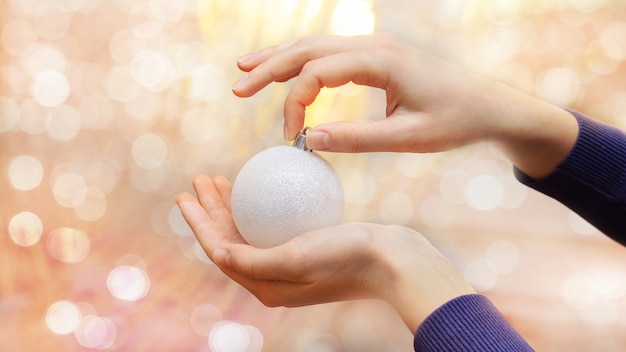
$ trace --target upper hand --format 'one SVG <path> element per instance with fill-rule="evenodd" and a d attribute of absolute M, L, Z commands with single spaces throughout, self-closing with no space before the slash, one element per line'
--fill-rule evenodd
<path fill-rule="evenodd" d="M 306 106 L 312 104 L 323 87 L 337 87 L 349 82 L 385 89 L 387 99 L 386 118 L 365 122 L 333 122 L 315 126 L 307 136 L 307 146 L 313 150 L 347 152 L 390 151 L 395 152 L 440 152 L 482 141 L 491 141 L 520 169 L 532 177 L 539 178 L 548 175 L 569 152 L 578 134 L 578 124 L 569 112 L 506 86 L 486 79 L 426 54 L 409 44 L 390 34 L 379 33 L 374 35 L 350 37 L 332 36 L 313 36 L 270 47 L 242 57 L 238 62 L 239 68 L 249 73 L 233 86 L 233 92 L 240 97 L 251 96 L 273 81 L 283 82 L 297 76 L 284 102 L 285 133 L 286 139 L 292 139 L 303 126 Z"/>
<path fill-rule="evenodd" d="M 486 131 L 472 115 L 480 112 L 467 109 L 479 110 L 481 102 L 476 101 L 475 88 L 464 82 L 471 75 L 458 68 L 428 55 L 392 35 L 380 33 L 375 35 L 350 37 L 332 36 L 321 36 L 309 37 L 275 46 L 242 57 L 238 62 L 239 67 L 249 73 L 233 86 L 234 94 L 243 97 L 251 96 L 273 81 L 281 82 L 297 77 L 284 103 L 285 135 L 288 139 L 293 138 L 304 124 L 306 106 L 312 104 L 322 87 L 338 87 L 349 82 L 384 89 L 387 97 L 386 118 L 364 123 L 335 122 L 314 127 L 307 137 L 307 145 L 316 150 L 361 152 L 370 151 L 401 151 L 424 152 L 440 151 L 471 143 L 483 138 Z"/>

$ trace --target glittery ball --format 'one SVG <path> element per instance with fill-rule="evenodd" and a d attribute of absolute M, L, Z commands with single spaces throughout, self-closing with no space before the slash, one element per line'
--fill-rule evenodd
<path fill-rule="evenodd" d="M 231 204 L 233 218 L 240 233 L 249 244 L 261 248 L 267 248 L 279 245 L 294 237 L 309 231 L 339 224 L 342 216 L 344 203 L 343 192 L 340 180 L 331 165 L 317 153 L 303 150 L 286 145 L 269 148 L 255 155 L 242 167 L 233 184 Z"/>

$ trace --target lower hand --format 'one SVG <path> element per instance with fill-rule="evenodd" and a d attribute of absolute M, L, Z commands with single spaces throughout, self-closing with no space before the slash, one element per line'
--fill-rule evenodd
<path fill-rule="evenodd" d="M 299 306 L 362 298 L 374 298 L 386 300 L 397 310 L 409 328 L 414 331 L 430 313 L 449 300 L 458 296 L 474 292 L 445 257 L 420 234 L 405 227 L 368 224 L 348 224 L 316 230 L 296 237 L 282 245 L 267 249 L 259 249 L 246 244 L 234 225 L 230 211 L 231 184 L 222 177 L 211 178 L 199 175 L 193 182 L 197 197 L 185 193 L 177 196 L 177 202 L 186 220 L 209 257 L 227 275 L 250 291 L 264 304 L 270 306 Z"/>

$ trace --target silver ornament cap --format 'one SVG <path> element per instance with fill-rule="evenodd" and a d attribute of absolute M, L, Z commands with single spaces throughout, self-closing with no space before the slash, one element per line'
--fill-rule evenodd
<path fill-rule="evenodd" d="M 306 136 L 309 131 L 310 131 L 310 127 L 305 127 L 304 129 L 299 132 L 292 145 L 299 149 L 306 151 L 311 151 L 313 150 L 309 149 L 306 143 Z"/>

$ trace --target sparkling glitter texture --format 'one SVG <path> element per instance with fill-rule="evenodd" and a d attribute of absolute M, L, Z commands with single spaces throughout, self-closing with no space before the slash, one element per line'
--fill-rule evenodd
<path fill-rule="evenodd" d="M 241 234 L 251 245 L 262 248 L 269 248 L 283 243 L 296 236 L 312 230 L 338 224 L 341 220 L 344 202 L 342 186 L 336 173 L 330 164 L 317 153 L 304 151 L 292 146 L 276 146 L 265 150 L 252 157 L 241 169 L 233 185 L 232 198 L 232 212 L 234 220 Z"/>

